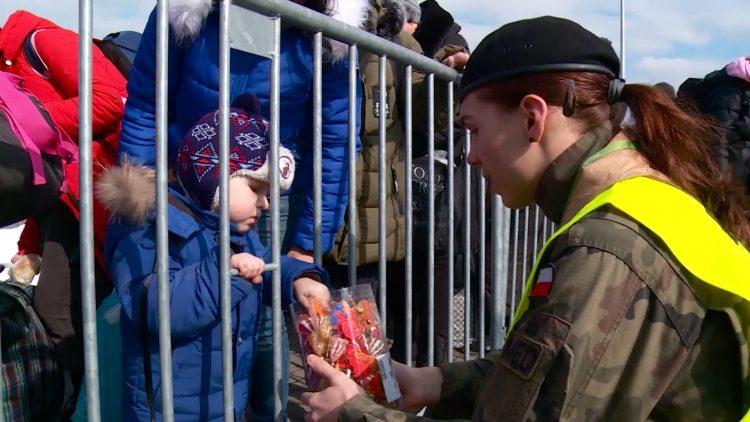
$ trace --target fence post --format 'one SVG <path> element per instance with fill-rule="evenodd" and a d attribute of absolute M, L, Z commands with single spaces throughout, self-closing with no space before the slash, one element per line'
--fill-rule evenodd
<path fill-rule="evenodd" d="M 406 365 L 412 365 L 413 311 L 413 210 L 412 203 L 413 197 L 412 182 L 411 184 L 413 168 L 411 159 L 413 138 L 412 133 L 413 126 L 412 115 L 412 66 L 408 64 L 405 68 L 405 80 L 404 84 L 405 94 L 405 111 L 404 115 L 405 121 L 405 161 L 405 203 L 404 207 L 405 215 L 405 305 L 406 309 L 405 324 L 405 347 Z"/>
<path fill-rule="evenodd" d="M 96 422 L 100 420 L 100 414 L 97 337 L 96 326 L 94 251 L 93 210 L 92 136 L 92 47 L 93 7 L 92 0 L 79 0 L 79 64 L 78 81 L 79 103 L 79 170 L 80 192 L 80 240 L 81 258 L 80 267 L 84 357 L 85 365 L 85 384 L 87 395 L 87 413 L 89 420 Z"/>
<path fill-rule="evenodd" d="M 434 270 L 435 262 L 435 197 L 434 199 L 435 185 L 434 150 L 435 132 L 434 85 L 434 74 L 430 73 L 427 77 L 428 83 L 428 187 L 428 264 L 428 365 L 433 367 L 435 360 L 434 352 L 435 342 L 435 314 L 434 310 L 435 292 L 435 274 Z"/>
<path fill-rule="evenodd" d="M 233 348 L 231 310 L 230 245 L 229 198 L 229 175 L 230 91 L 230 58 L 229 35 L 229 0 L 222 0 L 220 4 L 220 93 L 219 97 L 220 119 L 220 155 L 220 194 L 219 198 L 220 212 L 220 302 L 222 361 L 222 375 L 224 418 L 225 422 L 229 422 L 234 419 L 233 374 Z"/>

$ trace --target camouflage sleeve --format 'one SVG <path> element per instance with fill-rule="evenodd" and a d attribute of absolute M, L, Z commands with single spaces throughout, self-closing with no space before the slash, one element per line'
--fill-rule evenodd
<path fill-rule="evenodd" d="M 440 415 L 440 420 L 469 420 L 471 417 L 475 399 L 485 375 L 499 359 L 499 352 L 494 352 L 483 359 L 479 359 L 468 362 L 459 362 L 441 365 L 441 369 L 443 373 L 443 382 L 441 392 L 441 401 L 430 408 L 428 413 L 432 415 Z M 431 421 L 430 417 L 422 417 L 408 413 L 389 409 L 376 403 L 365 396 L 358 396 L 347 402 L 342 411 L 340 420 L 351 421 L 370 421 L 377 420 L 400 421 Z"/>
<path fill-rule="evenodd" d="M 452 419 L 440 413 L 440 419 L 434 419 L 429 417 L 419 416 L 411 413 L 390 409 L 378 404 L 371 399 L 363 395 L 359 395 L 349 400 L 343 407 L 339 417 L 339 421 L 354 421 L 371 422 L 378 421 L 401 422 L 429 422 L 433 421 L 466 422 L 468 419 Z"/>
<path fill-rule="evenodd" d="M 440 366 L 443 374 L 443 383 L 441 389 L 441 397 L 440 402 L 430 408 L 430 413 L 448 417 L 470 419 L 472 414 L 476 398 L 484 379 L 500 358 L 500 351 L 489 353 L 484 359 L 477 359 L 472 361 L 448 363 Z"/>
<path fill-rule="evenodd" d="M 647 246 L 630 250 L 631 262 L 626 262 L 592 244 L 588 247 L 570 248 L 541 271 L 537 283 L 552 281 L 551 290 L 532 299 L 532 308 L 511 333 L 500 358 L 500 364 L 493 368 L 479 396 L 475 419 L 488 420 L 510 419 L 579 420 L 646 419 L 685 360 L 687 354 L 686 339 L 682 338 L 675 324 L 685 324 L 687 333 L 696 325 L 700 327 L 701 311 L 695 300 L 691 300 L 686 286 L 668 265 L 661 267 L 655 250 Z M 647 285 L 633 268 L 661 268 L 662 279 L 655 285 Z"/>

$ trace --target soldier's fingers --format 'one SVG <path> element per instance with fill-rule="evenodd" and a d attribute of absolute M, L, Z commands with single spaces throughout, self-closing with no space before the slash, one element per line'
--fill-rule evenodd
<path fill-rule="evenodd" d="M 323 359 L 316 355 L 310 354 L 307 358 L 307 362 L 311 369 L 315 372 L 322 377 L 327 379 L 332 382 L 333 382 L 336 376 L 342 373 L 334 368 L 327 362 Z"/>

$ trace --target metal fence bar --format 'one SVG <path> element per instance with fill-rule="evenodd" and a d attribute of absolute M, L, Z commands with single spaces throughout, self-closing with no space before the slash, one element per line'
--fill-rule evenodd
<path fill-rule="evenodd" d="M 626 77 L 625 68 L 626 60 L 625 47 L 625 11 L 626 9 L 625 0 L 620 0 L 620 60 L 621 64 L 620 69 L 620 73 L 619 77 L 624 79 Z"/>
<path fill-rule="evenodd" d="M 498 203 L 503 211 L 503 229 L 501 233 L 501 238 L 503 239 L 501 260 L 502 264 L 502 269 L 501 273 L 503 278 L 502 289 L 502 302 L 504 306 L 508 301 L 508 284 L 510 277 L 511 271 L 508 266 L 511 254 L 510 249 L 511 217 L 512 210 L 503 206 L 498 195 Z M 502 321 L 503 333 L 503 340 L 509 324 L 507 320 L 505 312 L 505 307 L 503 307 Z"/>
<path fill-rule="evenodd" d="M 273 50 L 271 56 L 271 88 L 270 93 L 271 141 L 269 158 L 270 162 L 271 186 L 270 204 L 271 210 L 271 247 L 273 263 L 280 266 L 281 237 L 280 232 L 280 212 L 279 208 L 280 200 L 279 171 L 280 119 L 280 70 L 281 18 L 277 16 L 273 21 L 274 25 L 273 36 Z M 281 420 L 282 409 L 282 400 L 279 387 L 282 379 L 282 330 L 283 318 L 281 310 L 281 269 L 277 267 L 272 273 L 272 311 L 273 333 L 273 386 L 274 420 Z"/>
<path fill-rule="evenodd" d="M 229 0 L 222 0 L 220 4 L 219 27 L 220 31 L 219 62 L 220 91 L 219 98 L 220 120 L 219 130 L 220 150 L 219 158 L 220 176 L 219 195 L 220 215 L 220 305 L 221 329 L 223 405 L 225 422 L 234 421 L 233 372 L 234 372 L 231 309 L 230 246 L 229 195 L 229 139 L 230 73 L 229 22 Z"/>
<path fill-rule="evenodd" d="M 486 180 L 482 174 L 480 181 L 479 189 L 480 191 L 478 209 L 479 207 L 479 237 L 478 272 L 479 295 L 478 304 L 478 310 L 479 326 L 478 330 L 479 344 L 479 357 L 484 359 L 485 351 L 485 307 L 486 285 L 487 281 L 485 272 L 486 268 L 485 256 L 486 252 L 486 197 L 485 193 L 486 189 Z"/>
<path fill-rule="evenodd" d="M 515 216 L 514 220 L 513 239 L 513 250 L 511 282 L 511 300 L 510 312 L 509 314 L 511 318 L 514 316 L 516 303 L 516 289 L 518 282 L 517 280 L 518 276 L 518 265 L 517 261 L 518 255 L 519 233 L 520 221 L 520 210 L 517 209 L 513 211 Z"/>
<path fill-rule="evenodd" d="M 91 421 L 100 421 L 100 414 L 97 340 L 96 323 L 95 284 L 93 226 L 93 197 L 92 150 L 92 45 L 93 7 L 92 0 L 79 0 L 79 68 L 78 81 L 79 103 L 79 156 L 80 204 L 80 233 L 81 263 L 80 261 L 84 356 L 85 362 L 85 382 L 87 394 L 87 414 Z"/>
<path fill-rule="evenodd" d="M 413 317 L 413 217 L 412 206 L 413 192 L 411 180 L 413 168 L 411 159 L 413 138 L 412 133 L 413 124 L 412 113 L 412 66 L 408 64 L 405 68 L 405 79 L 404 83 L 405 97 L 404 127 L 405 131 L 405 173 L 407 181 L 404 183 L 405 201 L 404 207 L 405 215 L 405 304 L 405 339 L 406 343 L 405 347 L 406 365 L 411 365 L 412 359 Z"/>
<path fill-rule="evenodd" d="M 173 396 L 172 357 L 170 325 L 171 317 L 169 286 L 168 218 L 167 213 L 168 194 L 167 190 L 168 184 L 168 101 L 167 97 L 168 47 L 169 30 L 168 25 L 168 0 L 159 0 L 157 7 L 157 28 L 156 111 L 156 194 L 157 198 L 156 227 L 156 238 L 157 248 L 156 252 L 158 320 L 161 390 L 162 409 L 164 421 L 174 421 Z"/>
<path fill-rule="evenodd" d="M 538 206 L 533 206 L 534 214 L 534 226 L 533 230 L 534 235 L 533 242 L 533 259 L 535 263 L 538 255 L 539 243 L 539 217 L 540 211 Z"/>
<path fill-rule="evenodd" d="M 528 264 L 529 260 L 528 243 L 529 222 L 530 218 L 531 207 L 524 208 L 524 224 L 522 227 L 524 228 L 523 247 L 523 273 L 522 271 L 523 276 L 521 281 L 521 285 L 524 285 L 528 276 Z M 520 289 L 523 290 L 523 287 Z"/>
<path fill-rule="evenodd" d="M 448 81 L 448 96 L 447 105 L 448 109 L 447 118 L 448 135 L 447 144 L 447 162 L 448 170 L 447 174 L 448 204 L 448 217 L 447 238 L 448 242 L 447 249 L 447 268 L 448 278 L 447 295 L 448 311 L 447 354 L 447 362 L 453 362 L 453 314 L 454 310 L 452 296 L 453 296 L 455 268 L 455 216 L 454 212 L 455 204 L 455 198 L 454 194 L 455 190 L 454 165 L 455 161 L 454 142 L 454 109 L 453 105 L 454 95 L 454 81 Z"/>
<path fill-rule="evenodd" d="M 431 73 L 443 80 L 455 80 L 459 76 L 454 70 L 418 53 L 394 43 L 382 40 L 383 38 L 338 21 L 288 0 L 234 0 L 233 4 L 270 16 L 281 15 L 285 22 L 313 33 L 318 32 L 323 32 L 325 36 L 352 45 L 356 45 L 360 48 L 377 55 L 387 55 L 390 59 L 413 66 L 427 73 Z"/>
<path fill-rule="evenodd" d="M 499 219 L 501 208 L 500 197 L 493 194 L 492 201 L 491 226 L 492 236 L 491 245 L 493 257 L 492 268 L 492 311 L 491 328 L 492 348 L 497 349 L 502 348 L 503 336 L 505 302 L 503 298 L 501 283 L 498 282 L 502 276 L 502 265 L 499 258 L 501 255 L 502 241 L 502 228 Z"/>
<path fill-rule="evenodd" d="M 349 185 L 348 210 L 348 280 L 350 286 L 356 286 L 357 270 L 356 266 L 357 260 L 357 225 L 356 181 L 357 155 L 356 146 L 357 138 L 356 119 L 358 118 L 356 110 L 357 62 L 357 45 L 353 44 L 349 46 L 349 53 L 348 58 L 349 62 L 348 99 L 348 134 L 349 138 L 348 151 L 349 169 L 348 167 Z"/>
<path fill-rule="evenodd" d="M 387 58 L 384 54 L 379 57 L 379 68 L 378 89 L 379 93 L 378 104 L 379 153 L 378 166 L 378 218 L 379 240 L 378 248 L 379 256 L 379 269 L 378 273 L 379 279 L 379 309 L 383 326 L 387 326 L 387 317 L 386 294 L 387 287 L 386 266 L 386 248 L 387 244 L 386 233 L 386 117 L 388 110 L 388 106 L 386 92 L 386 70 L 388 65 Z"/>
<path fill-rule="evenodd" d="M 469 194 L 471 190 L 471 169 L 466 158 L 468 156 L 470 147 L 470 134 L 468 130 L 465 131 L 464 156 L 464 163 L 465 179 L 464 190 L 466 194 L 464 202 L 464 284 L 464 296 L 465 300 L 464 307 L 464 361 L 469 360 L 470 356 L 471 332 L 471 229 L 471 195 Z"/>
<path fill-rule="evenodd" d="M 435 188 L 434 144 L 435 140 L 435 133 L 434 86 L 434 74 L 427 75 L 428 86 L 428 196 L 428 263 L 428 334 L 428 365 L 433 367 L 435 360 L 434 352 L 435 340 L 435 314 L 434 310 L 435 282 L 435 275 L 434 271 L 435 259 L 435 200 L 434 196 Z"/>
<path fill-rule="evenodd" d="M 323 34 L 320 32 L 315 32 L 313 40 L 314 51 L 313 66 L 313 185 L 314 207 L 314 259 L 316 264 L 322 265 L 323 250 L 322 249 L 322 50 Z"/>

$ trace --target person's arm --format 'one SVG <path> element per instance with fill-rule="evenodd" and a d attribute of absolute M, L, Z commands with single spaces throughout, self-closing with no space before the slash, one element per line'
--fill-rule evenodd
<path fill-rule="evenodd" d="M 483 381 L 498 359 L 499 352 L 495 352 L 482 359 L 466 362 L 458 362 L 430 368 L 411 368 L 394 362 L 394 369 L 404 401 L 404 411 L 390 409 L 375 402 L 364 394 L 357 395 L 348 400 L 341 409 L 340 420 L 347 421 L 407 421 L 411 422 L 436 420 L 429 416 L 423 417 L 414 414 L 426 406 L 438 406 L 440 410 L 431 411 L 430 414 L 440 416 L 440 420 L 451 420 L 455 421 L 471 419 L 477 394 Z M 443 409 L 450 409 L 449 413 Z"/>
<path fill-rule="evenodd" d="M 281 261 L 281 275 L 282 309 L 288 309 L 289 305 L 295 301 L 295 281 L 301 278 L 309 278 L 327 285 L 329 284 L 328 274 L 322 267 L 296 259 L 288 257 L 282 254 L 280 257 Z M 260 241 L 256 233 L 252 232 L 247 236 L 254 248 L 266 263 L 273 262 L 270 248 L 265 247 Z M 263 272 L 262 297 L 265 305 L 272 306 L 272 283 L 273 271 Z"/>
<path fill-rule="evenodd" d="M 440 401 L 430 408 L 430 413 L 445 418 L 467 418 L 478 415 L 484 420 L 515 420 L 530 419 L 559 420 L 610 419 L 615 416 L 627 414 L 637 421 L 647 417 L 682 364 L 689 350 L 673 325 L 661 300 L 672 301 L 674 315 L 695 315 L 697 319 L 705 312 L 694 298 L 690 300 L 690 290 L 668 266 L 658 273 L 664 278 L 653 286 L 646 285 L 639 274 L 631 270 L 631 264 L 640 269 L 656 267 L 664 259 L 654 258 L 655 251 L 641 250 L 629 265 L 608 252 L 592 247 L 569 248 L 547 268 L 546 277 L 551 275 L 552 287 L 548 295 L 534 298 L 535 304 L 509 335 L 502 351 L 489 355 L 487 360 L 444 365 Z M 346 420 L 365 420 L 364 414 L 375 420 L 391 420 L 398 415 L 358 397 L 345 405 Z M 652 288 L 663 289 L 658 299 Z M 421 420 L 410 416 L 406 420 Z"/>
<path fill-rule="evenodd" d="M 181 265 L 178 259 L 169 256 L 169 286 L 170 324 L 172 338 L 186 338 L 197 334 L 219 321 L 219 286 L 218 247 L 214 247 L 198 261 L 187 265 Z M 113 252 L 110 264 L 114 285 L 123 306 L 123 310 L 132 321 L 139 323 L 141 312 L 141 296 L 144 285 L 148 279 L 147 307 L 148 329 L 154 333 L 158 332 L 157 281 L 155 270 L 156 247 L 154 225 L 147 228 L 138 229 L 124 236 L 111 247 Z M 231 306 L 233 307 L 254 289 L 251 283 L 238 277 L 231 277 Z"/>
<path fill-rule="evenodd" d="M 323 210 L 322 237 L 322 244 L 324 252 L 330 250 L 344 217 L 348 198 L 348 133 L 349 129 L 348 112 L 349 103 L 348 96 L 348 58 L 336 63 L 326 65 L 323 72 L 322 111 L 323 122 L 322 127 L 323 134 L 322 145 L 322 206 Z M 295 228 L 294 243 L 298 250 L 313 251 L 313 217 L 314 213 L 313 200 L 313 185 L 309 182 L 305 194 L 304 203 Z M 300 171 L 296 177 L 306 177 L 312 180 L 312 152 L 303 156 L 299 167 Z M 361 84 L 357 79 L 356 115 L 361 117 Z M 357 144 L 357 155 L 362 145 L 359 139 L 361 119 L 357 118 L 356 122 Z M 307 142 L 313 143 L 310 137 Z M 308 150 L 313 151 L 311 146 Z"/>
<path fill-rule="evenodd" d="M 59 29 L 50 29 L 37 32 L 34 36 L 37 53 L 46 66 L 52 83 L 63 95 L 64 99 L 44 102 L 44 105 L 57 125 L 72 139 L 77 142 L 78 136 L 79 95 L 78 90 L 78 60 L 77 56 L 79 37 L 75 32 Z M 92 46 L 92 132 L 94 137 L 104 136 L 116 130 L 124 113 L 124 99 L 125 79 L 101 52 L 96 46 Z"/>
<path fill-rule="evenodd" d="M 130 72 L 127 87 L 128 98 L 122 123 L 122 127 L 119 145 L 119 156 L 120 162 L 126 155 L 130 161 L 153 166 L 155 161 L 156 111 L 155 97 L 156 93 L 155 77 L 156 73 L 156 15 L 154 10 L 151 14 L 144 30 L 139 49 Z M 179 75 L 183 59 L 180 47 L 175 44 L 174 37 L 170 37 L 168 53 L 169 68 L 167 84 L 169 109 L 173 110 L 175 94 L 178 87 Z"/>

